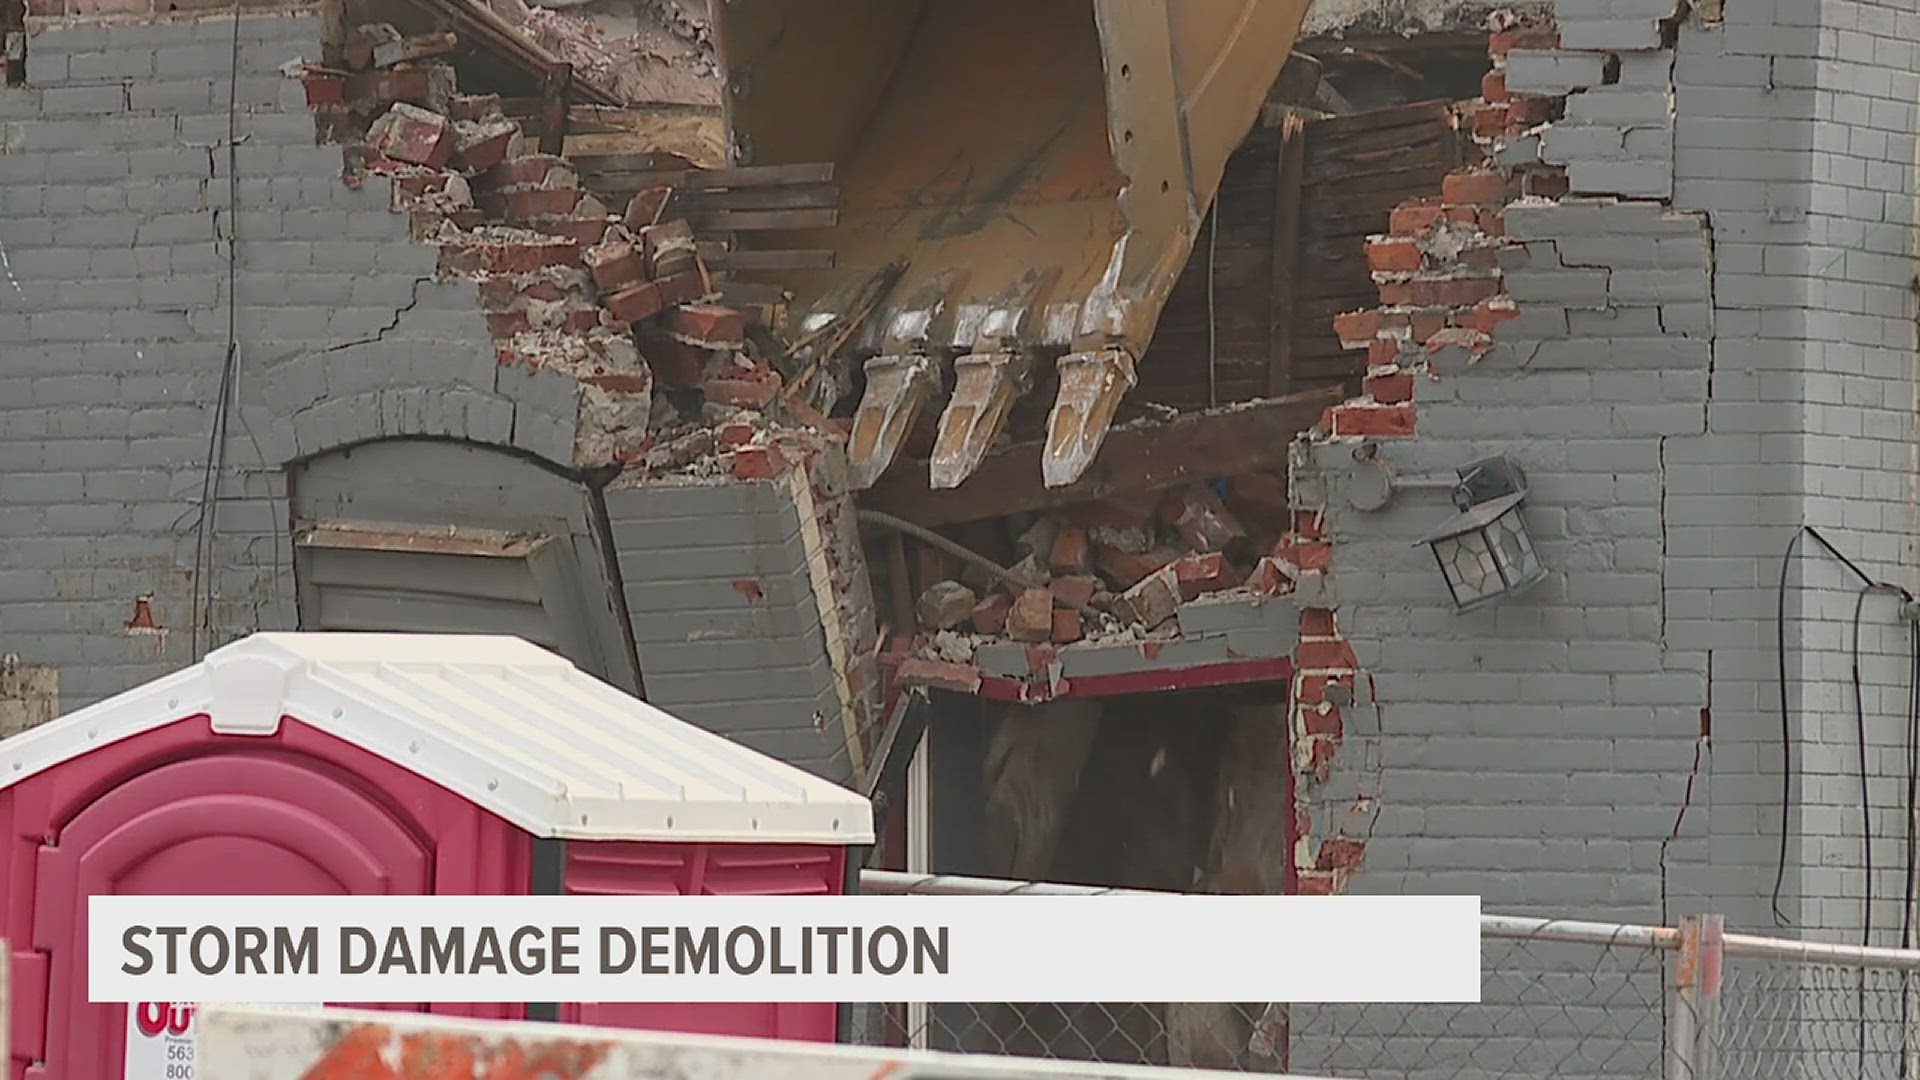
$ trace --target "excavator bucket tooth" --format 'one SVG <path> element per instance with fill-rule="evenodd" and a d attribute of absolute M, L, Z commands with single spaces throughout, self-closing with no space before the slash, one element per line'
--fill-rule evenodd
<path fill-rule="evenodd" d="M 956 488 L 977 469 L 1003 428 L 1014 403 L 1028 388 L 1029 357 L 1023 350 L 968 354 L 955 360 L 955 388 L 941 419 L 930 466 L 930 485 L 935 490 Z"/>
<path fill-rule="evenodd" d="M 1047 439 L 1042 462 L 1044 482 L 1049 487 L 1063 487 L 1076 481 L 1094 460 L 1114 419 L 1120 401 L 1137 381 L 1134 359 L 1129 350 L 1111 345 L 1100 350 L 1068 353 L 1058 360 L 1059 390 L 1048 420 Z"/>
<path fill-rule="evenodd" d="M 939 381 L 932 357 L 925 354 L 881 355 L 866 362 L 866 387 L 853 421 L 847 451 L 854 488 L 867 489 L 887 470 L 924 405 L 937 388 Z"/>

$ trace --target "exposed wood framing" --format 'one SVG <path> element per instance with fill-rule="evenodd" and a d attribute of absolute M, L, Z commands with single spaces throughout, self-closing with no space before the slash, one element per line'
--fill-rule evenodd
<path fill-rule="evenodd" d="M 555 69 L 569 66 L 497 16 L 482 3 L 471 0 L 409 0 L 413 5 L 431 15 L 441 24 L 455 32 L 463 42 L 499 55 L 531 74 L 538 83 L 545 85 Z M 620 105 L 625 103 L 612 91 L 583 80 L 572 80 L 571 93 L 581 101 L 602 105 Z"/>
<path fill-rule="evenodd" d="M 973 474 L 958 488 L 936 491 L 929 488 L 925 462 L 899 462 L 869 490 L 862 503 L 920 525 L 930 527 L 1167 488 L 1185 482 L 1283 466 L 1293 437 L 1317 421 L 1323 410 L 1344 397 L 1339 388 L 1324 388 L 1270 401 L 1257 401 L 1159 423 L 1139 423 L 1113 428 L 1096 460 L 1075 483 L 1057 488 L 1044 487 L 1039 464 L 1044 444 L 1030 441 L 987 455 Z"/>
<path fill-rule="evenodd" d="M 572 66 L 568 64 L 558 64 L 547 74 L 543 98 L 542 115 L 544 130 L 538 139 L 541 153 L 555 156 L 565 154 L 565 142 L 570 129 L 568 102 L 573 82 Z"/>
<path fill-rule="evenodd" d="M 1272 291 L 1269 318 L 1269 346 L 1266 391 L 1268 397 L 1279 397 L 1291 392 L 1293 379 L 1292 353 L 1295 313 L 1295 287 L 1299 266 L 1298 256 L 1301 190 L 1304 166 L 1305 122 L 1300 116 L 1288 115 L 1281 122 L 1275 195 L 1271 280 Z"/>

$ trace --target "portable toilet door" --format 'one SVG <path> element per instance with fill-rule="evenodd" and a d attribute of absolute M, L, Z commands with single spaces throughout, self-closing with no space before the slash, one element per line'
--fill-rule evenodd
<path fill-rule="evenodd" d="M 343 895 L 842 891 L 851 848 L 872 844 L 870 803 L 854 793 L 666 715 L 520 639 L 455 635 L 259 634 L 212 653 L 203 663 L 0 742 L 0 813 L 12 845 L 0 866 L 0 930 L 12 944 L 13 1017 L 10 1080 L 163 1080 L 166 1063 L 144 1061 L 126 1007 L 90 1004 L 86 992 L 86 900 L 93 895 Z M 612 1008 L 563 1004 L 556 1018 L 656 1029 L 832 1039 L 832 1006 L 680 1005 Z M 523 1006 L 450 1006 L 427 1011 L 502 1019 L 525 1015 Z"/>

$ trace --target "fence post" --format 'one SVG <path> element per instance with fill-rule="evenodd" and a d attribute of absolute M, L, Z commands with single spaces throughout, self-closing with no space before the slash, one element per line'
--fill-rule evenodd
<path fill-rule="evenodd" d="M 1722 915 L 1685 915 L 1681 921 L 1681 946 L 1675 960 L 1675 1007 L 1671 1029 L 1672 1043 L 1669 1080 L 1718 1080 L 1719 1013 L 1722 972 L 1724 921 Z"/>

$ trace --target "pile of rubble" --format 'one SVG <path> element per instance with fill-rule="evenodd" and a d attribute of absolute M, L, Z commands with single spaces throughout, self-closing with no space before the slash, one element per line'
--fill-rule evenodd
<path fill-rule="evenodd" d="M 1156 497 L 1116 498 L 1073 506 L 1039 516 L 1017 539 L 1022 558 L 1002 575 L 979 568 L 925 588 L 914 606 L 924 656 L 964 663 L 982 638 L 1060 645 L 1181 636 L 1176 617 L 1185 605 L 1214 598 L 1247 601 L 1291 592 L 1302 574 L 1320 570 L 1316 553 L 1282 530 L 1290 519 L 1285 481 L 1271 473 L 1253 472 L 1216 485 L 1193 484 Z"/>
<path fill-rule="evenodd" d="M 765 362 L 749 358 L 745 315 L 723 304 L 687 221 L 663 217 L 672 193 L 667 187 L 640 191 L 617 214 L 589 191 L 564 157 L 541 153 L 493 95 L 459 95 L 451 68 L 435 60 L 450 44 L 447 34 L 408 39 L 388 25 L 355 29 L 346 72 L 307 68 L 300 73 L 324 129 L 347 147 L 349 184 L 374 174 L 392 177 L 395 209 L 409 214 L 412 236 L 439 248 L 442 277 L 475 282 L 501 365 L 561 372 L 580 383 L 582 398 L 574 464 L 585 468 L 614 464 L 648 473 L 729 469 L 747 477 L 766 470 L 770 435 L 764 417 L 780 389 L 780 376 Z"/>

